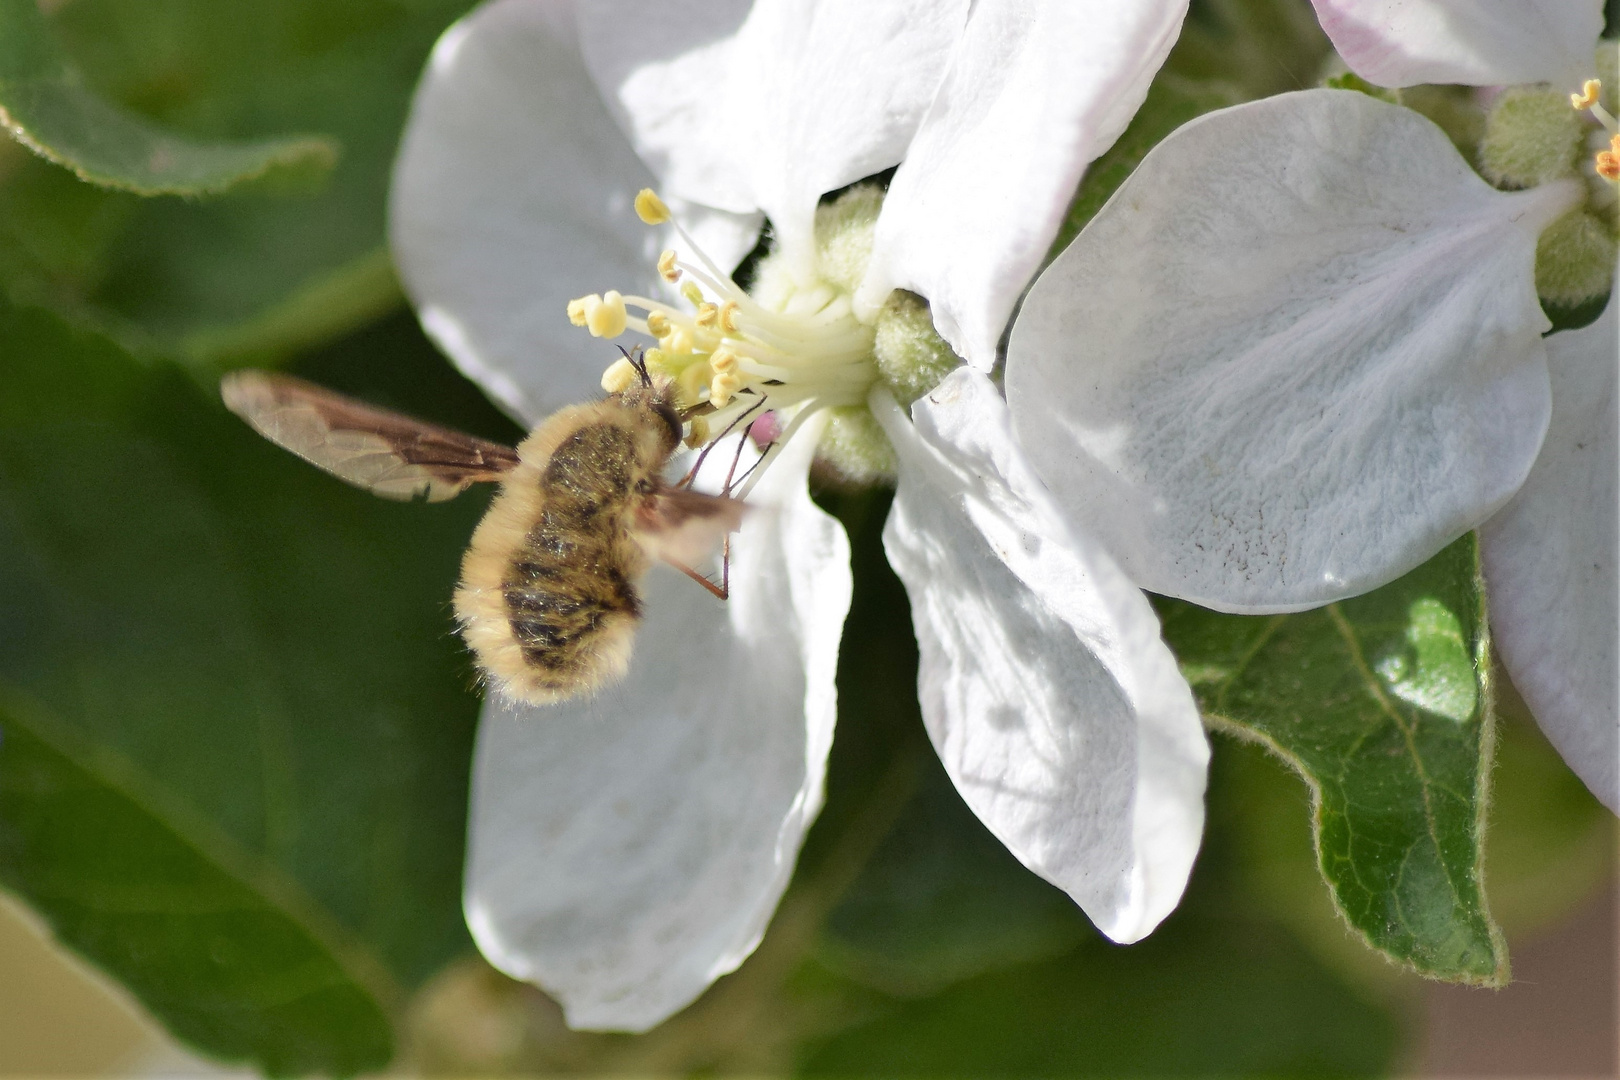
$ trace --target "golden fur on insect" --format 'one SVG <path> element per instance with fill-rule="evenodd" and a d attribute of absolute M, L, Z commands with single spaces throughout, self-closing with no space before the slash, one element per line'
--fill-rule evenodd
<path fill-rule="evenodd" d="M 624 675 L 641 606 L 633 583 L 648 569 L 649 556 L 635 536 L 638 517 L 644 517 L 661 484 L 661 474 L 680 438 L 656 410 L 657 400 L 650 392 L 631 392 L 595 404 L 569 407 L 553 415 L 517 447 L 521 464 L 504 478 L 500 492 L 474 534 L 462 563 L 462 582 L 455 595 L 455 608 L 465 639 L 482 661 L 493 686 L 504 695 L 534 704 L 591 691 Z"/>
<path fill-rule="evenodd" d="M 265 436 L 345 481 L 388 498 L 438 500 L 454 497 L 476 482 L 498 482 L 502 488 L 471 539 L 453 602 L 461 630 L 490 686 L 502 695 L 531 704 L 546 704 L 595 690 L 627 673 L 640 606 L 636 583 L 653 560 L 666 560 L 724 599 L 725 594 L 691 567 L 742 521 L 739 501 L 667 484 L 662 475 L 681 439 L 684 425 L 672 405 L 670 385 L 656 386 L 641 366 L 641 383 L 599 402 L 565 408 L 542 422 L 516 450 L 343 397 L 287 375 L 250 371 L 234 372 L 221 381 L 225 403 Z"/>

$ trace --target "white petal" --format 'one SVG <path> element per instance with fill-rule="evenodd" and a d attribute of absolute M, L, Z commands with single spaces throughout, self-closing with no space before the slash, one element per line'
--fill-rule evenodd
<path fill-rule="evenodd" d="M 673 194 L 734 211 L 765 210 L 785 250 L 808 252 L 813 212 L 821 195 L 898 163 L 936 90 L 966 17 L 967 0 L 794 0 L 757 4 L 745 15 L 740 2 L 671 5 L 662 0 L 587 0 L 579 6 L 584 48 L 594 74 L 635 145 Z"/>
<path fill-rule="evenodd" d="M 1000 395 L 984 375 L 963 367 L 913 407 L 915 428 L 882 390 L 872 403 L 901 461 L 900 484 L 884 534 L 886 550 L 910 597 L 920 652 L 919 688 L 925 722 L 945 767 L 970 807 L 1026 866 L 1069 893 L 1106 935 L 1122 943 L 1145 937 L 1174 907 L 1181 895 L 1200 842 L 1208 749 L 1191 693 L 1162 639 L 1152 608 L 1095 541 L 1063 525 L 1018 451 Z"/>
<path fill-rule="evenodd" d="M 1572 768 L 1610 809 L 1620 814 L 1620 587 L 1616 571 L 1620 524 L 1617 374 L 1620 365 L 1620 296 L 1611 296 L 1606 314 L 1585 330 L 1557 333 L 1548 339 L 1553 401 L 1552 422 L 1539 458 L 1519 495 L 1480 530 L 1492 626 L 1499 651 L 1513 679 L 1546 734 Z"/>
<path fill-rule="evenodd" d="M 614 348 L 570 324 L 564 312 L 568 299 L 609 289 L 646 294 L 663 286 L 652 267 L 663 236 L 641 224 L 631 207 L 634 194 L 653 180 L 612 122 L 582 64 L 565 0 L 496 0 L 453 26 L 442 36 L 423 75 L 396 162 L 390 199 L 390 229 L 395 259 L 425 328 L 466 373 L 515 413 L 532 422 L 561 405 L 600 394 L 600 373 L 615 355 Z M 701 212 L 705 240 L 738 258 L 752 246 L 759 221 Z"/>
<path fill-rule="evenodd" d="M 1357 93 L 1319 89 L 1276 97 L 1203 116 L 1161 142 L 1076 241 L 1043 273 L 1023 305 L 1009 348 L 1007 391 L 1020 441 L 1062 507 L 1095 528 L 1138 585 L 1226 611 L 1292 611 L 1367 591 L 1412 568 L 1498 509 L 1522 483 L 1540 445 L 1550 409 L 1542 334 L 1547 325 L 1532 287 L 1537 232 L 1579 195 L 1570 184 L 1502 194 L 1483 184 L 1429 120 Z"/>
<path fill-rule="evenodd" d="M 741 213 L 757 209 L 748 169 L 740 167 L 735 140 L 738 124 L 725 105 L 737 34 L 749 12 L 752 0 L 574 0 L 580 46 L 587 66 L 617 124 L 655 175 L 660 194 Z"/>
<path fill-rule="evenodd" d="M 876 308 L 894 287 L 915 291 L 930 300 L 937 329 L 961 356 L 987 372 L 1014 304 L 1047 253 L 1085 167 L 1114 142 L 1138 107 L 1177 34 L 1187 5 L 1181 0 L 979 0 L 943 84 L 891 186 L 878 223 L 873 261 L 859 295 L 864 307 Z"/>
<path fill-rule="evenodd" d="M 809 501 L 805 483 L 814 432 L 790 444 L 754 492 L 753 509 L 733 543 L 732 596 L 725 605 L 676 572 L 657 567 L 644 582 L 645 617 L 628 680 L 588 701 L 535 709 L 487 702 L 476 755 L 465 904 L 469 925 L 485 957 L 508 974 L 542 985 L 559 999 L 572 1027 L 644 1031 L 686 1005 L 754 950 L 790 876 L 803 835 L 819 809 L 836 708 L 834 681 L 838 643 L 851 592 L 847 541 L 839 524 Z"/>
<path fill-rule="evenodd" d="M 1484 85 L 1549 82 L 1573 92 L 1593 74 L 1593 52 L 1604 23 L 1603 0 L 1313 0 L 1321 23 L 1340 55 L 1355 73 L 1380 86 L 1402 87 L 1425 83 Z"/>

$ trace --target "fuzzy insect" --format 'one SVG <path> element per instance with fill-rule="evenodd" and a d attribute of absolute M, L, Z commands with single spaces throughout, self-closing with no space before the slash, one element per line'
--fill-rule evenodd
<path fill-rule="evenodd" d="M 642 606 L 636 583 L 654 560 L 668 561 L 723 599 L 726 592 L 690 568 L 741 523 L 742 502 L 667 483 L 663 474 L 682 439 L 683 425 L 667 387 L 655 386 L 642 367 L 640 383 L 598 402 L 566 407 L 542 421 L 516 449 L 366 405 L 290 376 L 254 371 L 233 372 L 220 383 L 225 404 L 265 437 L 351 484 L 389 498 L 443 501 L 482 481 L 502 486 L 470 540 L 454 599 L 455 617 L 490 687 L 521 703 L 546 704 L 593 691 L 625 675 Z"/>

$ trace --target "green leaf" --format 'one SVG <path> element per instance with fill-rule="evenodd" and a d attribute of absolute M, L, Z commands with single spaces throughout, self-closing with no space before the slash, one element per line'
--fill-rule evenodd
<path fill-rule="evenodd" d="M 350 1073 L 386 1065 L 404 996 L 449 961 L 470 951 L 459 902 L 467 775 L 476 706 L 470 665 L 452 635 L 447 606 L 461 549 L 481 507 L 476 498 L 436 507 L 388 503 L 341 485 L 257 437 L 173 365 L 137 363 L 101 337 L 70 330 L 49 313 L 0 307 L 0 551 L 0 874 L 0 881 L 40 913 L 65 943 L 125 982 L 163 1023 L 204 1051 L 280 1073 Z M 385 365 L 431 400 L 445 367 L 405 319 L 320 359 L 353 388 Z"/>
<path fill-rule="evenodd" d="M 338 147 L 329 139 L 304 136 L 227 143 L 199 142 L 179 136 L 101 98 L 85 85 L 84 78 L 62 57 L 35 0 L 0 0 L 0 122 L 12 136 L 41 156 L 73 171 L 82 180 L 147 196 L 164 194 L 197 195 L 216 193 L 279 168 L 325 171 L 335 163 Z"/>
<path fill-rule="evenodd" d="M 342 145 L 343 154 L 317 188 L 285 169 L 219 199 L 142 199 L 124 192 L 86 189 L 68 174 L 28 156 L 16 165 L 0 159 L 0 289 L 12 298 L 49 306 L 79 323 L 101 329 L 137 352 L 183 358 L 200 366 L 278 362 L 357 329 L 405 301 L 387 266 L 386 201 L 390 170 L 414 87 L 434 41 L 472 0 L 266 0 L 250 4 L 221 4 L 211 0 L 76 0 L 51 8 L 51 30 L 91 91 L 135 115 L 196 140 L 263 140 L 291 131 L 321 131 Z"/>
<path fill-rule="evenodd" d="M 271 1074 L 286 1075 L 316 1069 L 345 1075 L 383 1067 L 391 1057 L 390 1008 L 403 997 L 398 987 L 305 894 L 182 807 L 165 807 L 166 786 L 105 747 L 78 741 L 58 718 L 18 700 L 0 705 L 0 732 L 6 737 L 0 770 L 0 881 L 45 910 L 60 938 L 97 961 L 169 1024 L 175 1035 L 222 1056 L 252 1060 Z M 66 750 L 52 747 L 44 738 L 53 736 Z"/>
<path fill-rule="evenodd" d="M 1341 914 L 1373 947 L 1423 975 L 1466 983 L 1501 986 L 1507 979 L 1506 948 L 1487 908 L 1483 887 L 1484 826 L 1495 734 L 1489 687 L 1489 650 L 1476 543 L 1470 534 L 1406 576 L 1375 592 L 1312 612 L 1268 617 L 1224 616 L 1173 600 L 1159 602 L 1165 633 L 1211 724 L 1266 745 L 1296 769 L 1311 788 L 1318 863 Z"/>

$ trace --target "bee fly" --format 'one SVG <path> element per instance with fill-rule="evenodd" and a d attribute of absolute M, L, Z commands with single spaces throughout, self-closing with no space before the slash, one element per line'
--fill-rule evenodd
<path fill-rule="evenodd" d="M 289 376 L 258 371 L 237 371 L 221 380 L 224 403 L 265 437 L 339 478 L 387 498 L 443 501 L 482 481 L 501 485 L 464 556 L 453 605 L 460 629 L 490 687 L 519 702 L 547 704 L 592 691 L 626 674 L 641 606 L 636 583 L 654 559 L 669 562 L 724 599 L 726 592 L 690 568 L 741 523 L 742 502 L 667 483 L 662 474 L 682 441 L 683 425 L 668 385 L 657 387 L 636 360 L 640 383 L 598 402 L 567 407 L 547 418 L 515 449 L 370 406 Z"/>

